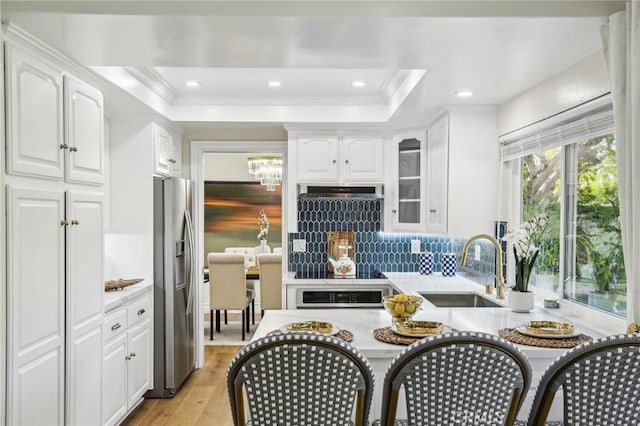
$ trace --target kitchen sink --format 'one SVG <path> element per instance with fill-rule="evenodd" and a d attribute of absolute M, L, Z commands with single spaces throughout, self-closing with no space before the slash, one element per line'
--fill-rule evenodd
<path fill-rule="evenodd" d="M 485 297 L 474 293 L 464 293 L 457 292 L 453 293 L 418 293 L 428 301 L 437 307 L 448 307 L 452 308 L 463 307 L 492 308 L 501 308 L 503 306 Z"/>

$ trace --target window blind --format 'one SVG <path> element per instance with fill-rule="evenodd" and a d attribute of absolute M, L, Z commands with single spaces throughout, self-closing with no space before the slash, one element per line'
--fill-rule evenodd
<path fill-rule="evenodd" d="M 540 130 L 532 132 L 528 134 L 519 132 L 521 136 L 511 139 L 501 138 L 502 147 L 501 151 L 502 161 L 508 161 L 549 149 L 562 146 L 608 134 L 614 131 L 613 105 L 609 103 L 591 111 L 544 128 L 544 122 L 539 123 L 543 126 L 537 126 Z"/>

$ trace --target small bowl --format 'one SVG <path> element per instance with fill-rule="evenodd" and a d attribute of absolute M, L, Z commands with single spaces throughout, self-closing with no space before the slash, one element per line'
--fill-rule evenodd
<path fill-rule="evenodd" d="M 397 330 L 403 333 L 415 335 L 434 335 L 439 334 L 442 330 L 442 323 L 433 321 L 421 321 L 405 320 L 407 321 L 395 323 Z"/>
<path fill-rule="evenodd" d="M 394 295 L 392 296 L 385 296 L 383 299 L 383 304 L 388 313 L 392 316 L 394 322 L 404 321 L 412 317 L 419 309 L 423 301 L 421 297 L 414 295 Z M 406 296 L 406 299 L 402 298 Z"/>
<path fill-rule="evenodd" d="M 544 307 L 547 308 L 551 309 L 555 309 L 559 308 L 559 301 L 556 299 L 544 299 Z"/>

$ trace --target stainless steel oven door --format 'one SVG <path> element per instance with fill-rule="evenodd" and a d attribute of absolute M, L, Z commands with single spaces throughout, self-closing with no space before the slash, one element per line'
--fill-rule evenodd
<path fill-rule="evenodd" d="M 392 286 L 387 285 L 353 288 L 343 286 L 339 287 L 300 288 L 296 289 L 296 307 L 299 309 L 312 308 L 383 308 L 382 300 L 384 296 L 393 294 Z"/>

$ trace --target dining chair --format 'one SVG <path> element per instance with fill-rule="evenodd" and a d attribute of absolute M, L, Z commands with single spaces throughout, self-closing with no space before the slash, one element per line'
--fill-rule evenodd
<path fill-rule="evenodd" d="M 265 309 L 282 309 L 282 254 L 258 254 L 257 259 L 260 272 L 260 305 L 263 317 Z"/>
<path fill-rule="evenodd" d="M 242 254 L 245 258 L 245 270 L 256 266 L 256 247 L 227 247 L 224 249 L 224 253 Z M 246 280 L 246 281 L 247 288 L 253 290 L 256 294 L 255 283 L 253 279 Z M 255 303 L 253 300 L 251 308 L 252 312 L 251 316 L 253 325 L 255 322 Z M 225 325 L 227 323 L 227 313 L 225 309 L 224 314 Z"/>
<path fill-rule="evenodd" d="M 544 425 L 557 392 L 561 387 L 563 392 L 563 424 L 597 426 L 638 424 L 640 417 L 640 334 L 610 336 L 584 343 L 566 352 L 553 362 L 542 375 L 533 403 L 527 425 Z"/>
<path fill-rule="evenodd" d="M 248 332 L 250 328 L 249 321 L 249 308 L 251 303 L 254 299 L 254 291 L 247 288 L 245 270 L 245 259 L 242 254 L 224 253 L 208 253 L 210 292 L 210 339 L 213 340 L 214 311 L 215 309 L 215 323 L 216 331 L 220 333 L 220 310 L 241 310 L 242 316 L 242 340 L 245 340 L 245 331 Z"/>
<path fill-rule="evenodd" d="M 269 425 L 328 425 L 337 426 L 354 424 L 359 426 L 368 424 L 368 418 L 373 392 L 373 373 L 369 363 L 359 350 L 338 338 L 314 333 L 284 333 L 257 339 L 241 350 L 230 363 L 227 373 L 227 386 L 234 426 L 250 424 L 254 426 Z"/>
<path fill-rule="evenodd" d="M 531 379 L 531 367 L 526 357 L 516 346 L 498 336 L 477 332 L 451 332 L 423 339 L 409 346 L 394 359 L 388 368 L 384 378 L 381 417 L 379 424 L 390 426 L 395 424 L 422 425 L 490 424 L 512 425 L 529 387 Z M 396 421 L 396 414 L 401 388 L 403 387 L 408 419 Z"/>

